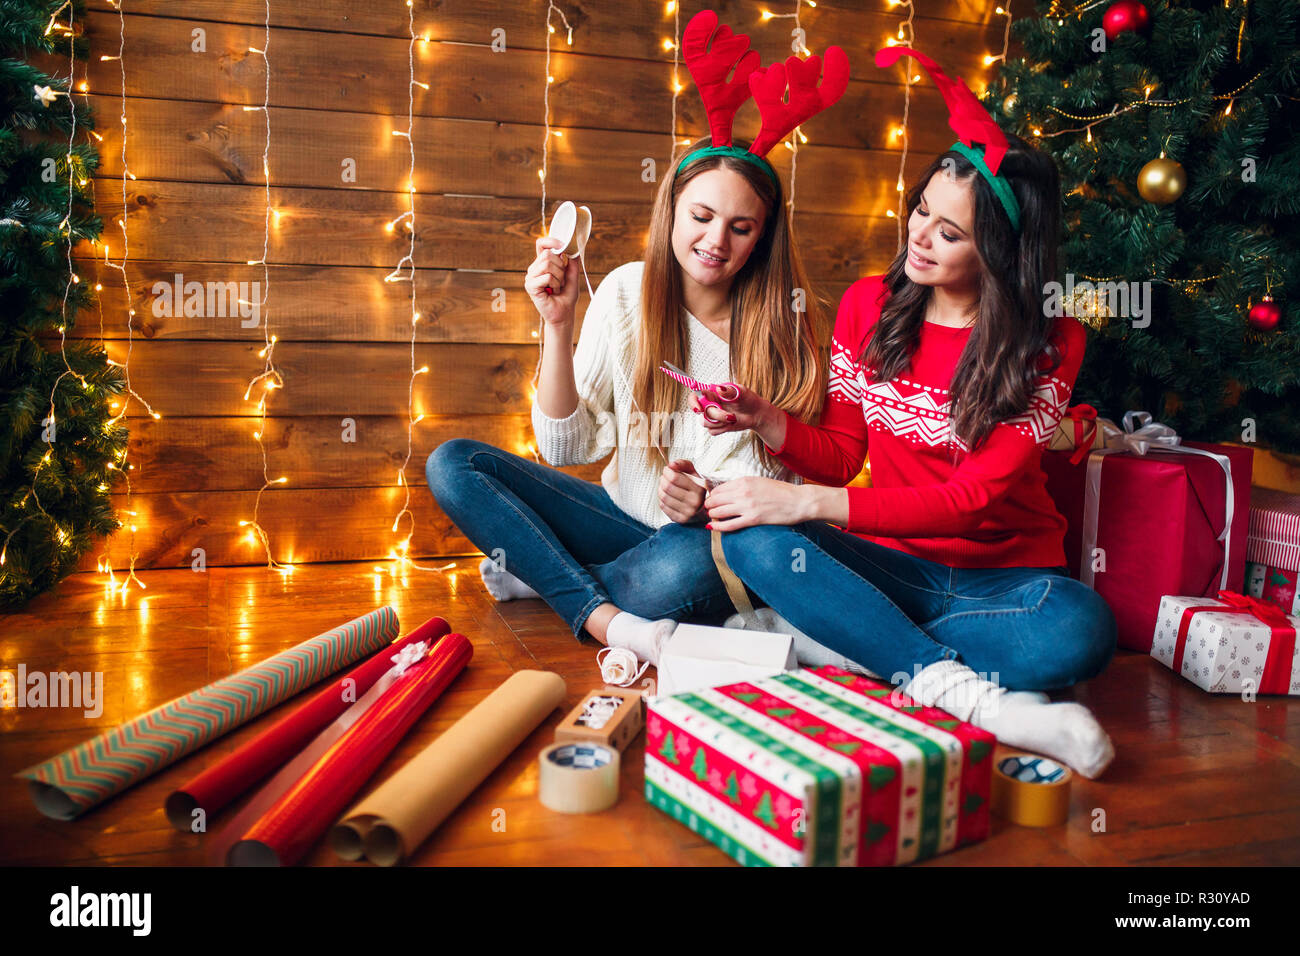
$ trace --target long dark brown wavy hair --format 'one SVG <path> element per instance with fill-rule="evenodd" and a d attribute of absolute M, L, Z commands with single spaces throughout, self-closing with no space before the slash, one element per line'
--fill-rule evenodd
<path fill-rule="evenodd" d="M 1039 375 L 1053 371 L 1061 364 L 1061 352 L 1050 340 L 1055 320 L 1044 311 L 1045 284 L 1056 279 L 1061 206 L 1059 174 L 1053 160 L 1021 138 L 1008 133 L 1009 148 L 998 171 L 1007 179 L 1020 206 L 1022 230 L 1017 237 L 1006 213 L 983 175 L 959 152 L 949 150 L 937 156 L 906 195 L 909 222 L 931 177 L 951 162 L 953 176 L 974 190 L 973 236 L 980 263 L 977 318 L 952 378 L 950 418 L 954 434 L 973 451 L 987 438 L 997 423 L 1026 412 Z M 930 287 L 913 283 L 905 273 L 906 241 L 884 278 L 890 293 L 868 345 L 859 359 L 875 381 L 888 381 L 909 368 L 932 292 Z"/>
<path fill-rule="evenodd" d="M 750 388 L 801 421 L 812 422 L 819 416 L 827 389 L 829 329 L 825 310 L 812 291 L 795 244 L 793 229 L 780 186 L 755 164 L 731 156 L 712 156 L 697 160 L 676 176 L 681 159 L 712 141 L 703 138 L 685 149 L 657 189 L 646 245 L 641 294 L 641 326 L 632 381 L 633 397 L 638 407 L 652 417 L 669 414 L 677 408 L 681 386 L 656 370 L 664 360 L 685 369 L 688 337 L 680 267 L 671 248 L 674 213 L 680 193 L 693 178 L 711 169 L 726 168 L 744 177 L 766 206 L 763 232 L 731 286 L 729 356 L 732 380 Z M 768 466 L 774 461 L 756 434 L 750 436 L 756 455 Z M 655 436 L 653 447 L 659 458 L 665 457 L 660 435 Z M 803 311 L 795 310 L 795 290 L 803 290 Z M 735 141 L 743 149 L 749 143 Z"/>

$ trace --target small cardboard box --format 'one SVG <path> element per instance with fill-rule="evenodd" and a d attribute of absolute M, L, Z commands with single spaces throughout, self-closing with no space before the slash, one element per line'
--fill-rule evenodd
<path fill-rule="evenodd" d="M 607 687 L 589 692 L 580 703 L 573 708 L 556 728 L 554 739 L 557 743 L 592 741 L 605 744 L 621 752 L 640 731 L 644 724 L 642 695 L 634 691 Z"/>

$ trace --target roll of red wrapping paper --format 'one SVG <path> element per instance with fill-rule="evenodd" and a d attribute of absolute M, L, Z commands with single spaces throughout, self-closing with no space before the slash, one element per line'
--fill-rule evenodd
<path fill-rule="evenodd" d="M 188 832 L 194 827 L 195 810 L 203 810 L 205 822 L 298 753 L 318 734 L 372 687 L 379 678 L 393 666 L 392 655 L 406 645 L 423 640 L 431 643 L 450 632 L 449 624 L 442 617 L 433 617 L 407 635 L 392 642 L 324 688 L 310 700 L 265 731 L 171 793 L 165 803 L 166 816 L 176 829 Z M 350 679 L 353 683 L 350 694 L 344 695 Z"/>
<path fill-rule="evenodd" d="M 442 637 L 426 657 L 412 667 L 334 743 L 292 788 L 269 809 L 231 849 L 226 861 L 230 865 L 291 865 L 297 862 L 338 816 L 419 717 L 465 667 L 472 655 L 472 646 L 463 635 L 454 632 Z"/>

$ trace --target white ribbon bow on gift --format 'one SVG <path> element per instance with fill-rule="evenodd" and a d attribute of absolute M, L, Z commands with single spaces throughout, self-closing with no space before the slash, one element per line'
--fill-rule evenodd
<path fill-rule="evenodd" d="M 1225 524 L 1217 539 L 1223 545 L 1224 555 L 1219 589 L 1228 590 L 1230 537 L 1234 516 L 1234 486 L 1230 460 L 1223 455 L 1182 445 L 1180 436 L 1170 426 L 1153 421 L 1150 412 L 1131 410 L 1124 414 L 1122 431 L 1112 420 L 1099 417 L 1097 421 L 1097 436 L 1094 448 L 1089 454 L 1086 481 L 1080 564 L 1080 581 L 1094 587 L 1093 554 L 1096 547 L 1100 493 L 1101 470 L 1105 455 L 1126 452 L 1145 455 L 1152 450 L 1199 455 L 1214 459 L 1224 471 L 1226 485 Z"/>
<path fill-rule="evenodd" d="M 427 642 L 420 641 L 403 647 L 398 653 L 391 656 L 394 666 L 388 673 L 394 678 L 402 675 L 407 669 L 420 661 L 428 652 Z"/>
<path fill-rule="evenodd" d="M 1099 435 L 1095 448 L 1117 448 L 1145 456 L 1153 443 L 1168 448 L 1181 445 L 1181 439 L 1171 426 L 1152 421 L 1152 414 L 1144 411 L 1128 411 L 1123 418 L 1123 430 L 1119 429 L 1111 420 L 1103 418 L 1096 419 Z M 1139 427 L 1134 428 L 1134 422 L 1139 422 Z"/>

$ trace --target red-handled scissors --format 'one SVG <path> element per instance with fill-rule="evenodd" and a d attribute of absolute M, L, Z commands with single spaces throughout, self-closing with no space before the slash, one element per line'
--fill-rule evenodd
<path fill-rule="evenodd" d="M 734 383 L 728 382 L 717 384 L 704 384 L 687 375 L 684 371 L 666 361 L 661 363 L 660 370 L 698 395 L 703 415 L 711 422 L 720 423 L 729 419 L 734 421 L 734 416 L 724 410 L 722 406 L 707 397 L 706 392 L 714 392 L 725 401 L 736 401 L 740 395 L 738 386 Z M 711 409 L 717 409 L 720 417 L 715 418 L 711 413 Z M 733 393 L 730 398 L 724 391 L 729 389 Z"/>

